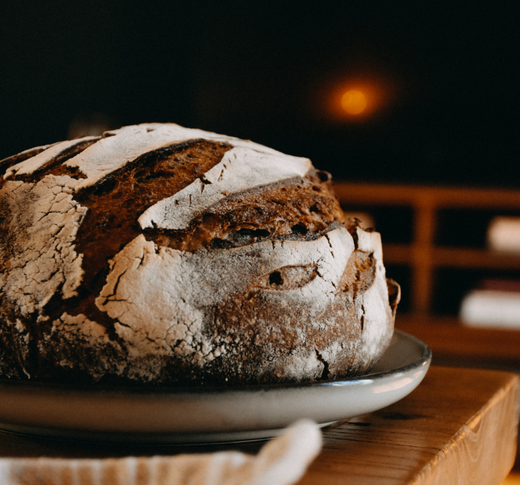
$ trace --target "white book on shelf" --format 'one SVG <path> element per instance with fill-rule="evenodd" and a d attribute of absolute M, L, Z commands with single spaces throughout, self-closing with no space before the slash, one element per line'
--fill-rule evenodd
<path fill-rule="evenodd" d="M 476 289 L 469 292 L 463 299 L 460 310 L 460 317 L 463 323 L 469 326 L 517 329 L 520 329 L 520 292 L 489 289 Z"/>

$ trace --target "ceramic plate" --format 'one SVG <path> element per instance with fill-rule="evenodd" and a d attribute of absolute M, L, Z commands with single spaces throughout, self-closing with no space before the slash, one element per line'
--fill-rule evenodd
<path fill-rule="evenodd" d="M 283 385 L 225 389 L 171 390 L 152 391 L 124 388 L 74 388 L 23 382 L 0 381 L 0 428 L 6 431 L 53 437 L 121 442 L 152 443 L 212 443 L 262 439 L 274 436 L 298 419 L 309 418 L 323 426 L 340 420 L 375 411 L 398 401 L 415 389 L 425 376 L 431 360 L 431 350 L 420 340 L 407 333 L 395 331 L 390 347 L 369 374 L 360 377 L 300 385 Z"/>

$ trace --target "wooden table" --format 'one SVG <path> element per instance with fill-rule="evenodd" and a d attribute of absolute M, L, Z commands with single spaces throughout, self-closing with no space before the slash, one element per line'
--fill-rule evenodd
<path fill-rule="evenodd" d="M 518 378 L 516 374 L 500 371 L 439 367 L 433 366 L 417 389 L 402 401 L 382 410 L 342 422 L 323 431 L 324 441 L 323 450 L 298 485 L 328 485 L 351 484 L 360 485 L 443 484 L 499 484 L 507 475 L 515 462 L 518 424 Z M 88 457 L 168 454 L 192 452 L 201 452 L 201 448 L 149 447 L 137 449 L 130 446 L 89 446 L 0 433 L 0 457 Z M 262 443 L 249 443 L 235 447 L 253 454 L 261 447 Z M 215 447 L 202 451 L 216 451 Z"/>
<path fill-rule="evenodd" d="M 448 484 L 499 484 L 512 468 L 516 455 L 518 420 L 518 378 L 516 374 L 497 371 L 438 367 L 433 366 L 419 387 L 409 396 L 396 404 L 377 412 L 352 419 L 324 432 L 324 450 L 298 485 L 311 484 L 336 485 L 349 483 L 359 485 Z"/>

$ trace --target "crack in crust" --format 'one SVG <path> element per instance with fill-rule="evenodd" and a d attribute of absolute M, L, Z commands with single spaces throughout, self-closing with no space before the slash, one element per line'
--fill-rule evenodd
<path fill-rule="evenodd" d="M 96 321 L 101 321 L 111 330 L 115 322 L 99 311 L 94 304 L 94 300 L 101 290 L 109 270 L 108 261 L 141 232 L 136 223 L 138 215 L 153 204 L 179 190 L 219 161 L 225 152 L 231 148 L 228 144 L 199 140 L 193 140 L 188 142 L 170 146 L 145 154 L 104 179 L 96 185 L 80 191 L 75 197 L 82 205 L 88 208 L 87 214 L 78 232 L 76 243 L 77 251 L 84 255 L 84 274 L 82 288 L 82 299 L 69 306 L 65 303 L 66 310 L 72 314 L 77 315 L 81 313 Z M 59 312 L 52 315 L 57 318 Z"/>

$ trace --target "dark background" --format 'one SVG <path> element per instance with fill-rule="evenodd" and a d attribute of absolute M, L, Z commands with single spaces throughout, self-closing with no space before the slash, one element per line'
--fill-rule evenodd
<path fill-rule="evenodd" d="M 375 1 L 312 2 L 150 1 L 29 1 L 1 2 L 0 17 L 0 159 L 31 147 L 68 138 L 74 121 L 100 118 L 113 127 L 141 122 L 168 121 L 251 139 L 291 154 L 311 157 L 317 167 L 331 171 L 338 180 L 520 187 L 518 117 L 520 106 L 520 74 L 519 61 L 520 1 L 479 2 Z M 370 117 L 352 120 L 331 115 L 327 108 L 330 95 L 337 87 L 357 82 L 379 86 L 383 103 Z"/>

